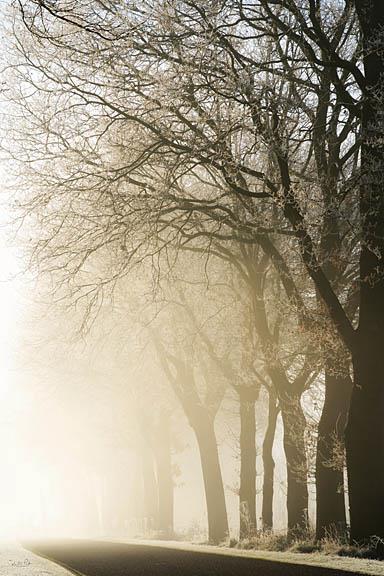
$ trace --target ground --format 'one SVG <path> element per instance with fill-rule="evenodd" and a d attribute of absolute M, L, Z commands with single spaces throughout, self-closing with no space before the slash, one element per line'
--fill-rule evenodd
<path fill-rule="evenodd" d="M 22 547 L 19 543 L 13 542 L 1 542 L 0 547 L 0 576 L 71 576 L 70 572 L 62 567 L 48 560 L 36 555 Z"/>
<path fill-rule="evenodd" d="M 352 574 L 373 574 L 379 576 L 384 576 L 384 563 L 378 561 L 336 557 L 317 554 L 304 554 L 269 552 L 259 552 L 188 544 L 177 542 L 132 541 L 112 540 L 75 540 L 36 542 L 23 543 L 26 547 L 71 569 L 76 573 L 86 576 L 184 576 L 252 576 L 348 576 Z M 50 572 L 51 564 L 43 564 L 44 571 L 36 574 L 47 576 L 64 576 L 65 572 Z M 36 573 L 25 569 L 21 572 L 7 572 L 7 576 L 31 575 Z M 31 552 L 26 552 L 25 559 L 21 556 L 19 569 L 23 570 L 22 561 L 29 560 L 33 566 L 33 556 L 27 556 Z"/>
<path fill-rule="evenodd" d="M 233 575 L 246 576 L 250 574 L 264 576 L 282 576 L 297 575 L 330 576 L 354 574 L 369 574 L 379 576 L 384 576 L 384 562 L 327 556 L 319 554 L 306 554 L 235 550 L 223 547 L 218 548 L 177 542 L 167 542 L 115 540 L 105 541 L 67 540 L 63 541 L 29 542 L 24 544 L 45 557 L 36 554 L 16 543 L 2 543 L 0 549 L 0 576 L 68 576 L 74 573 L 92 576 L 117 576 L 121 575 L 132 576 L 182 575 L 187 576 L 197 573 L 201 576 L 209 576 L 217 574 L 221 576 Z M 69 567 L 70 571 L 60 565 L 50 561 L 48 557 Z"/>

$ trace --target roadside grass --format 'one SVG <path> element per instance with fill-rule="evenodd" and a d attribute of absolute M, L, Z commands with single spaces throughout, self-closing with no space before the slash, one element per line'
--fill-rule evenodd
<path fill-rule="evenodd" d="M 351 573 L 351 575 L 384 576 L 384 562 L 370 557 L 364 557 L 354 554 L 349 549 L 347 554 L 336 554 L 344 546 L 336 539 L 327 539 L 327 543 L 323 543 L 324 552 L 320 551 L 318 545 L 313 552 L 308 552 L 308 546 L 303 546 L 307 553 L 289 550 L 289 548 L 298 544 L 300 540 L 290 541 L 287 548 L 284 544 L 284 534 L 273 534 L 273 544 L 268 547 L 266 534 L 262 536 L 265 545 L 264 549 L 256 548 L 254 539 L 246 542 L 246 549 L 234 538 L 219 545 L 212 545 L 205 541 L 179 541 L 149 540 L 122 538 L 111 538 L 106 540 L 111 541 L 137 545 L 137 544 L 183 550 L 191 552 L 215 554 L 230 556 L 250 558 L 285 564 L 293 564 L 303 566 L 316 566 L 320 568 L 328 568 Z M 308 537 L 308 542 L 312 545 L 313 541 Z M 305 539 L 300 539 L 302 544 Z M 306 573 L 303 567 L 302 573 Z"/>
<path fill-rule="evenodd" d="M 366 545 L 353 545 L 349 544 L 347 536 L 331 535 L 317 541 L 313 530 L 309 529 L 298 535 L 290 535 L 286 533 L 266 532 L 259 532 L 255 536 L 239 541 L 233 539 L 229 542 L 230 547 L 246 550 L 260 550 L 276 552 L 290 552 L 308 554 L 318 553 L 318 554 L 365 559 L 377 559 L 384 560 L 384 541 L 377 537 L 373 537 Z"/>

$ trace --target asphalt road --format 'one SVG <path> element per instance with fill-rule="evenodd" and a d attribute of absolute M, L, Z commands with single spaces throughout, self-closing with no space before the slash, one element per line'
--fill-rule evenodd
<path fill-rule="evenodd" d="M 330 569 L 311 566 L 288 564 L 252 558 L 234 557 L 203 552 L 187 551 L 157 546 L 113 543 L 107 542 L 79 540 L 52 540 L 50 541 L 30 541 L 21 543 L 24 547 L 33 552 L 43 556 L 75 572 L 87 576 L 351 576 L 351 572 Z"/>

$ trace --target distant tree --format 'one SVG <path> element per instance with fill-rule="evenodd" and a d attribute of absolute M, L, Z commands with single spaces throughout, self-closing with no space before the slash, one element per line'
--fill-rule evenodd
<path fill-rule="evenodd" d="M 212 370 L 218 372 L 235 392 L 239 403 L 240 432 L 239 437 L 240 468 L 239 481 L 239 539 L 249 538 L 255 535 L 257 530 L 256 489 L 256 459 L 257 455 L 256 438 L 257 425 L 256 420 L 256 405 L 263 380 L 257 370 L 257 348 L 255 342 L 254 323 L 249 309 L 250 301 L 237 290 L 234 272 L 228 265 L 219 260 L 215 266 L 221 268 L 222 272 L 216 287 L 213 278 L 210 282 L 211 299 L 215 297 L 222 310 L 220 317 L 221 322 L 217 322 L 218 313 L 209 312 L 215 316 L 217 327 L 212 330 L 212 319 L 207 318 L 189 302 L 188 293 L 179 288 L 177 292 L 179 302 L 196 333 L 196 338 L 200 341 Z"/>
<path fill-rule="evenodd" d="M 214 427 L 215 416 L 223 398 L 224 390 L 222 385 L 215 385 L 211 379 L 207 382 L 207 391 L 204 401 L 199 393 L 194 372 L 194 365 L 187 359 L 185 354 L 169 350 L 158 335 L 154 333 L 153 340 L 162 368 L 183 408 L 189 423 L 195 434 L 199 450 L 205 490 L 208 524 L 208 537 L 210 542 L 218 544 L 228 537 L 229 532 L 224 490 L 216 437 Z"/>

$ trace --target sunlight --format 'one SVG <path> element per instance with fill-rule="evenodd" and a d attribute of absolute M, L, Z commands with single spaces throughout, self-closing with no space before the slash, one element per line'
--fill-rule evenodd
<path fill-rule="evenodd" d="M 204 541 L 220 546 L 323 553 L 344 553 L 384 559 L 384 348 L 384 0 L 300 0 L 195 2 L 190 0 L 129 2 L 19 0 L 0 3 L 1 82 L 0 101 L 0 537 L 144 539 Z"/>
<path fill-rule="evenodd" d="M 0 518 L 0 538 L 15 537 L 20 527 L 20 522 L 31 506 L 27 492 L 32 491 L 35 480 L 20 450 L 20 431 L 22 424 L 22 416 L 23 398 L 19 385 L 15 362 L 17 354 L 18 338 L 22 313 L 22 291 L 19 276 L 19 262 L 15 251 L 8 245 L 5 233 L 2 229 L 0 240 L 0 366 L 0 449 L 1 458 L 0 473 L 0 507 L 2 511 Z M 5 217 L 3 209 L 3 222 Z"/>

